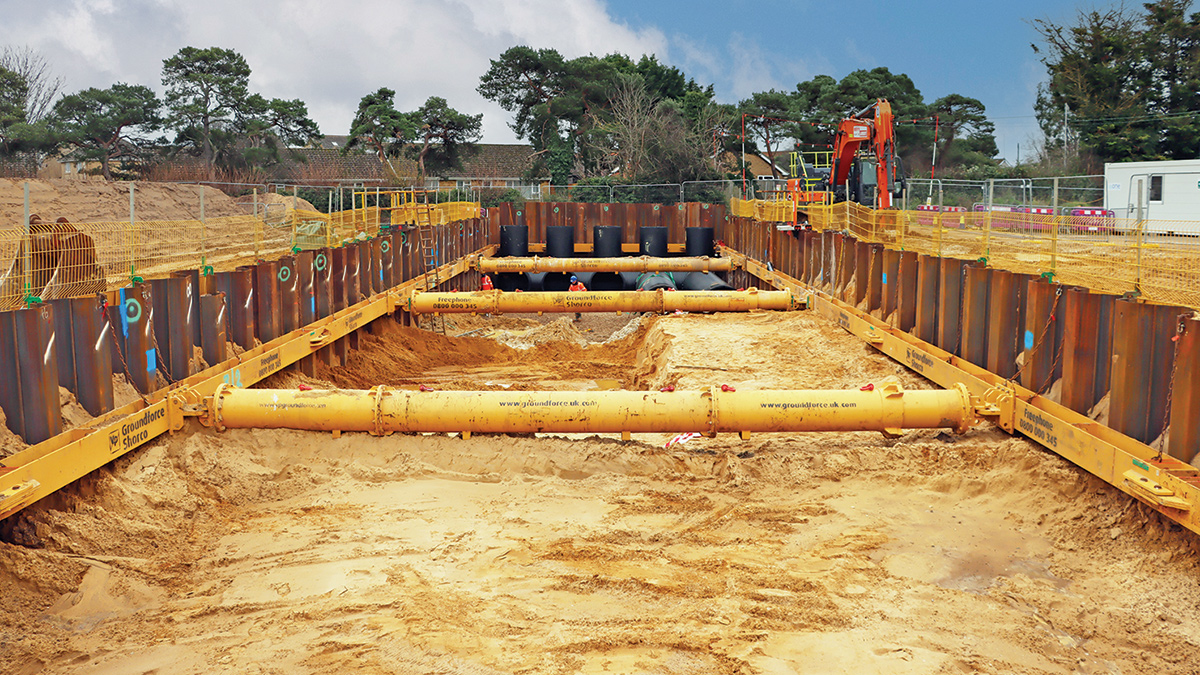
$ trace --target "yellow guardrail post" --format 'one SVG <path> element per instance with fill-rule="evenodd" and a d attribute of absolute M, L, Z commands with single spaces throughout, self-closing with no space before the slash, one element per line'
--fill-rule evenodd
<path fill-rule="evenodd" d="M 136 270 L 136 225 L 135 202 L 135 183 L 130 181 L 129 190 L 129 235 L 130 257 L 130 281 L 131 285 L 137 279 Z"/>
<path fill-rule="evenodd" d="M 24 226 L 25 234 L 23 264 L 23 273 L 24 301 L 27 305 L 32 294 L 32 249 L 31 214 L 29 183 L 25 181 L 24 186 Z"/>
<path fill-rule="evenodd" d="M 986 207 L 984 229 L 984 238 L 983 257 L 990 260 L 990 239 L 992 220 L 992 211 L 994 195 L 994 179 L 988 179 Z"/>
<path fill-rule="evenodd" d="M 1135 269 L 1134 288 L 1140 295 L 1142 291 L 1141 287 L 1142 273 L 1142 260 L 1143 242 L 1145 221 L 1139 219 L 1136 225 L 1135 236 L 1136 262 Z"/>
<path fill-rule="evenodd" d="M 1059 177 L 1053 178 L 1053 185 L 1051 225 L 1051 234 L 1050 271 L 1052 277 L 1056 275 L 1056 264 L 1060 219 L 1058 204 L 1059 204 Z"/>
<path fill-rule="evenodd" d="M 1057 215 L 1052 215 L 1051 240 L 1051 245 L 1049 269 L 1052 275 L 1056 275 L 1057 253 L 1060 223 L 1061 218 Z"/>
<path fill-rule="evenodd" d="M 199 198 L 199 217 L 201 228 L 201 256 L 200 267 L 202 274 L 207 264 L 207 238 L 205 208 L 205 196 L 204 198 L 205 188 L 201 184 Z"/>

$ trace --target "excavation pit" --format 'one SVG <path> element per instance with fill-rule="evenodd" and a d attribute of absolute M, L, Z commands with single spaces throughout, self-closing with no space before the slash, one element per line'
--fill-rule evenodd
<path fill-rule="evenodd" d="M 0 552 L 2 672 L 230 672 L 659 673 L 1013 673 L 1196 672 L 1200 598 L 1194 539 L 1112 488 L 1033 444 L 984 425 L 960 435 L 918 430 L 891 441 L 876 433 L 724 435 L 665 446 L 671 434 L 502 436 L 328 434 L 280 430 L 191 430 L 158 439 L 13 518 Z M 811 312 L 645 317 L 587 315 L 579 324 L 554 317 L 448 317 L 446 337 L 381 321 L 344 368 L 319 369 L 314 379 L 290 370 L 267 378 L 262 388 L 395 386 L 447 389 L 695 389 L 724 384 L 740 389 L 847 389 L 893 376 L 910 390 L 935 387 Z"/>

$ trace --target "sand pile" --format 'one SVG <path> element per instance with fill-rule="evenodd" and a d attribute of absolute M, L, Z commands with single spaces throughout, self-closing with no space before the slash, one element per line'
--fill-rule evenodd
<path fill-rule="evenodd" d="M 302 198 L 294 198 L 290 195 L 286 195 L 275 193 L 260 192 L 257 196 L 260 212 L 264 205 L 282 205 L 287 208 L 295 208 L 299 210 L 314 211 L 320 211 L 313 204 Z M 252 212 L 255 199 L 254 194 L 238 196 L 234 201 L 240 206 L 245 213 Z"/>
<path fill-rule="evenodd" d="M 108 182 L 98 179 L 78 180 L 54 179 L 50 180 L 29 180 L 31 211 L 50 223 L 61 216 L 75 223 L 110 221 L 129 222 L 129 182 Z M 182 184 L 139 182 L 135 184 L 135 209 L 138 220 L 186 220 L 199 218 L 199 192 L 204 191 L 206 218 L 243 215 L 247 212 L 224 193 L 212 187 Z M 0 179 L 0 227 L 21 227 L 24 210 L 23 179 Z"/>
<path fill-rule="evenodd" d="M 492 339 L 471 336 L 455 338 L 386 322 L 377 322 L 379 333 L 363 337 L 365 348 L 351 353 L 349 366 L 345 368 L 318 367 L 317 376 L 341 388 L 366 389 L 380 384 L 412 389 L 422 385 L 446 389 L 547 389 L 539 383 L 565 381 L 576 383 L 599 380 L 613 380 L 628 388 L 634 388 L 634 369 L 642 336 L 636 331 L 623 339 L 603 344 L 582 344 L 578 342 L 542 341 L 533 346 L 517 349 Z M 580 385 L 567 388 L 595 388 Z"/>
<path fill-rule="evenodd" d="M 577 330 L 571 317 L 563 316 L 550 323 L 526 330 L 512 331 L 498 331 L 489 335 L 491 339 L 516 349 L 526 349 L 549 342 L 563 342 L 574 343 L 581 346 L 588 344 L 588 339 Z"/>
<path fill-rule="evenodd" d="M 870 432 L 704 438 L 663 449 L 664 435 L 576 438 L 329 435 L 291 431 L 192 431 L 164 437 L 4 524 L 0 568 L 0 672 L 495 673 L 1142 673 L 1190 674 L 1200 671 L 1200 573 L 1196 540 L 1114 489 L 1026 441 L 984 426 L 961 436 L 921 430 L 892 441 Z M 725 382 L 744 388 L 849 387 L 890 375 L 918 387 L 920 380 L 811 313 L 662 317 L 611 346 L 551 342 L 521 351 L 482 339 L 450 338 L 395 327 L 370 337 L 348 367 L 320 374 L 350 383 L 448 378 L 479 384 L 494 376 L 513 386 L 536 370 L 540 386 L 587 387 L 571 370 L 593 360 L 692 388 Z M 283 372 L 272 385 L 293 386 L 306 378 Z"/>

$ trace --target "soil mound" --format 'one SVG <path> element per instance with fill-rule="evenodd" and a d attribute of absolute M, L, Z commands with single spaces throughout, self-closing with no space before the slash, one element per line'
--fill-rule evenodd
<path fill-rule="evenodd" d="M 101 179 L 74 180 L 62 179 L 42 180 L 0 179 L 0 227 L 22 227 L 24 208 L 23 183 L 29 182 L 31 211 L 49 223 L 63 216 L 72 222 L 129 222 L 129 185 L 135 185 L 135 212 L 138 221 L 163 221 L 199 219 L 200 191 L 204 192 L 206 218 L 244 215 L 248 212 L 226 194 L 215 188 L 189 184 L 138 182 L 107 182 Z"/>

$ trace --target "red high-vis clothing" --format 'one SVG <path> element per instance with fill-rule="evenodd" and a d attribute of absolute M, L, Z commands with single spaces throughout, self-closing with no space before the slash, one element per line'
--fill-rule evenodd
<path fill-rule="evenodd" d="M 569 291 L 574 292 L 582 292 L 587 291 L 586 286 L 582 283 L 577 281 L 569 286 Z"/>
<path fill-rule="evenodd" d="M 481 290 L 487 291 L 488 290 L 493 290 L 493 283 L 489 275 L 484 275 L 481 280 Z"/>

